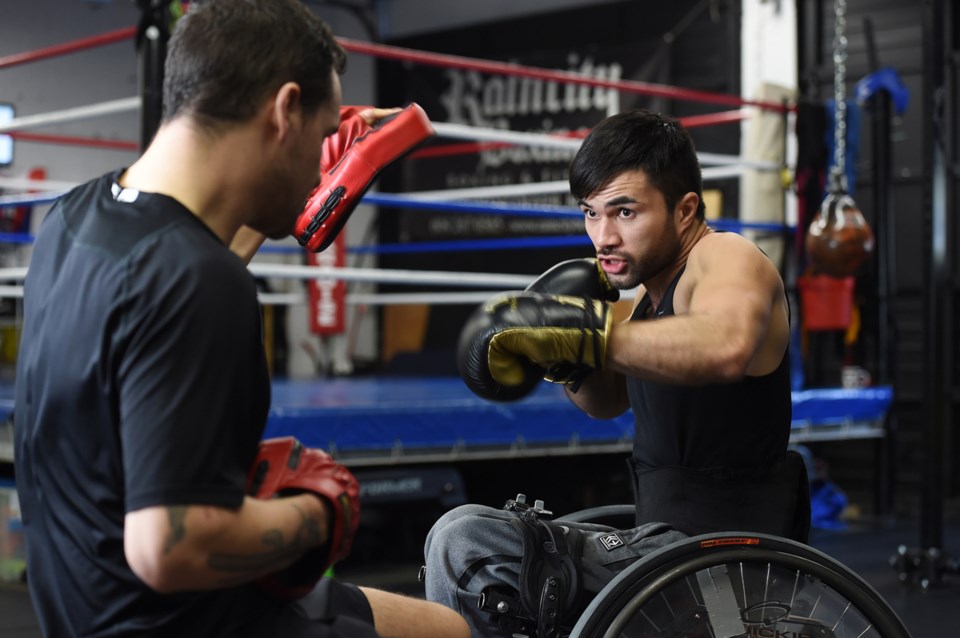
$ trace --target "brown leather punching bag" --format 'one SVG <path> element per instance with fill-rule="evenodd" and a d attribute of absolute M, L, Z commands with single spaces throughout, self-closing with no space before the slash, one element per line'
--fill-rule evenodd
<path fill-rule="evenodd" d="M 874 237 L 871 229 L 864 216 L 854 201 L 846 192 L 832 190 L 825 198 L 809 227 L 806 239 L 806 250 L 813 272 L 839 277 L 853 276 L 860 266 L 874 250 Z"/>

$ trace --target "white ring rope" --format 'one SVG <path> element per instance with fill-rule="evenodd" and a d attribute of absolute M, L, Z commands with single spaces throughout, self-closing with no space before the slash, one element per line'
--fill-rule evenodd
<path fill-rule="evenodd" d="M 371 306 L 394 305 L 467 305 L 480 304 L 502 291 L 487 291 L 481 292 L 417 293 L 350 293 L 345 296 L 345 300 L 348 305 L 367 305 Z M 307 296 L 302 293 L 277 293 L 259 292 L 258 297 L 259 302 L 264 305 L 285 306 L 307 305 Z M 0 285 L 0 299 L 5 298 L 23 299 L 23 286 Z"/>
<path fill-rule="evenodd" d="M 347 305 L 409 305 L 413 304 L 434 305 L 477 305 L 485 302 L 495 295 L 505 291 L 468 292 L 400 293 L 350 293 L 345 296 Z M 258 298 L 263 305 L 303 305 L 307 303 L 305 295 L 298 293 L 259 293 Z M 636 293 L 636 288 L 628 290 L 621 291 L 620 300 L 632 299 Z M 0 293 L 4 290 L 0 286 Z"/>
<path fill-rule="evenodd" d="M 350 293 L 345 296 L 345 300 L 348 305 L 365 305 L 372 306 L 395 305 L 468 305 L 480 304 L 502 291 L 485 291 L 481 292 L 391 293 Z M 285 306 L 307 305 L 307 297 L 302 293 L 275 293 L 259 292 L 258 299 L 262 305 Z M 23 298 L 23 286 L 0 286 L 0 298 Z M 620 295 L 625 298 L 627 293 Z"/>
<path fill-rule="evenodd" d="M 567 149 L 574 151 L 578 150 L 582 144 L 582 139 L 562 137 L 554 135 L 477 127 L 450 123 L 433 122 L 432 124 L 439 137 L 477 141 L 489 141 L 510 143 L 518 145 Z M 780 165 L 775 162 L 746 160 L 740 156 L 698 152 L 700 163 L 706 165 L 734 165 L 761 170 L 779 170 Z"/>
<path fill-rule="evenodd" d="M 348 305 L 397 305 L 420 304 L 438 305 L 443 304 L 481 304 L 499 291 L 490 292 L 452 293 L 386 293 L 382 294 L 368 293 L 347 294 L 344 299 Z M 260 292 L 257 299 L 262 305 L 285 306 L 293 306 L 306 305 L 308 300 L 304 293 L 278 293 Z M 9 298 L 22 299 L 24 295 L 22 286 L 0 286 L 0 299 Z"/>
<path fill-rule="evenodd" d="M 348 304 L 357 305 L 394 305 L 417 304 L 437 305 L 446 304 L 481 304 L 502 291 L 483 291 L 485 292 L 413 293 L 361 293 L 347 294 L 346 299 Z"/>
<path fill-rule="evenodd" d="M 347 305 L 383 306 L 388 305 L 470 305 L 483 303 L 499 291 L 481 293 L 386 293 L 382 294 L 370 293 L 347 294 L 344 299 Z M 260 292 L 257 299 L 262 305 L 279 306 L 301 306 L 307 304 L 307 296 L 302 293 L 266 293 Z M 23 286 L 0 286 L 0 299 L 10 298 L 23 299 Z"/>
<path fill-rule="evenodd" d="M 23 177 L 0 177 L 0 188 L 7 189 L 38 190 L 43 189 L 49 191 L 64 192 L 77 186 L 81 182 L 52 180 L 36 180 Z"/>
<path fill-rule="evenodd" d="M 569 194 L 569 183 L 564 180 L 508 185 L 396 193 L 391 195 L 408 197 L 412 200 L 435 202 L 477 199 L 489 199 L 560 194 Z M 53 200 L 81 183 L 75 182 L 48 180 L 31 180 L 26 178 L 6 177 L 0 176 L 0 188 L 44 190 L 37 192 L 21 194 L 0 195 L 0 205 L 27 203 L 32 203 L 38 200 Z M 743 166 L 715 166 L 701 169 L 703 181 L 736 177 L 742 175 L 751 168 Z"/>
<path fill-rule="evenodd" d="M 568 194 L 570 187 L 568 181 L 549 181 L 548 182 L 526 183 L 522 184 L 454 189 L 409 192 L 393 194 L 421 201 L 439 201 L 477 199 L 490 199 L 500 197 L 517 197 L 550 194 Z"/>
<path fill-rule="evenodd" d="M 491 199 L 556 194 L 569 194 L 570 186 L 568 181 L 564 180 L 507 185 L 424 191 L 417 191 L 392 194 L 407 197 L 412 200 L 437 202 L 446 201 L 476 199 Z M 702 169 L 702 177 L 704 181 L 737 177 L 741 176 L 751 168 L 744 166 L 732 166 L 715 166 Z"/>
<path fill-rule="evenodd" d="M 735 166 L 741 168 L 745 168 L 768 171 L 778 171 L 782 166 L 776 162 L 770 161 L 749 160 L 735 155 L 728 155 L 705 152 L 698 152 L 697 155 L 699 160 L 702 165 L 720 166 Z"/>
<path fill-rule="evenodd" d="M 535 133 L 512 131 L 503 129 L 485 128 L 452 123 L 432 122 L 433 127 L 439 137 L 472 141 L 484 141 L 509 143 L 518 145 L 565 149 L 575 151 L 579 149 L 582 143 L 582 139 Z"/>
<path fill-rule="evenodd" d="M 433 127 L 439 137 L 465 140 L 502 142 L 525 146 L 567 149 L 575 152 L 582 143 L 581 139 L 564 137 L 553 135 L 477 127 L 452 123 L 432 122 Z M 16 118 L 4 124 L 0 124 L 0 134 L 7 132 L 138 109 L 142 100 L 138 96 L 99 103 L 86 106 Z M 697 154 L 702 165 L 736 165 L 762 170 L 779 170 L 780 166 L 774 162 L 747 160 L 738 156 L 702 152 Z"/>
<path fill-rule="evenodd" d="M 536 278 L 532 275 L 514 274 L 388 269 L 340 268 L 260 263 L 252 263 L 247 267 L 254 276 L 286 279 L 325 280 L 416 285 L 426 285 L 476 287 L 501 287 L 505 289 L 517 289 L 524 288 Z M 12 267 L 0 269 L 0 281 L 21 281 L 27 276 L 27 267 Z"/>
<path fill-rule="evenodd" d="M 505 290 L 521 290 L 534 280 L 535 276 L 515 274 L 450 272 L 442 271 L 387 270 L 280 265 L 252 263 L 247 268 L 256 276 L 311 280 L 340 280 L 344 281 L 403 284 L 437 285 L 460 284 L 465 286 L 496 287 L 498 290 L 437 292 L 395 293 L 350 293 L 346 295 L 346 302 L 351 305 L 458 304 L 478 304 Z M 260 292 L 257 297 L 264 305 L 301 305 L 307 303 L 304 293 L 276 293 Z M 28 267 L 0 268 L 0 282 L 23 281 L 27 274 Z M 23 286 L 0 284 L 0 298 L 23 298 Z M 630 298 L 636 293 L 636 289 L 621 291 L 621 299 Z"/>
<path fill-rule="evenodd" d="M 24 193 L 8 195 L 0 195 L 0 206 L 25 205 L 38 205 L 42 203 L 51 203 L 67 192 L 64 190 L 52 191 Z"/>
<path fill-rule="evenodd" d="M 509 289 L 524 288 L 536 278 L 531 275 L 491 273 L 432 271 L 388 269 L 338 268 L 258 263 L 251 263 L 248 268 L 254 276 L 294 279 L 332 279 L 345 281 L 402 284 L 415 284 L 447 286 L 482 287 L 491 286 Z"/>
<path fill-rule="evenodd" d="M 16 118 L 0 125 L 0 134 L 19 130 L 96 117 L 139 109 L 141 104 L 141 97 L 132 97 L 103 102 L 79 107 Z"/>
<path fill-rule="evenodd" d="M 350 293 L 345 296 L 345 300 L 348 305 L 409 305 L 413 304 L 434 305 L 467 305 L 480 304 L 502 291 L 487 291 L 483 292 L 411 293 Z M 305 305 L 308 301 L 303 293 L 261 293 L 257 296 L 261 304 L 268 305 Z M 2 288 L 0 288 L 0 296 L 2 296 Z"/>
<path fill-rule="evenodd" d="M 27 274 L 27 267 L 11 267 L 7 268 L 0 268 L 0 281 L 23 281 Z"/>

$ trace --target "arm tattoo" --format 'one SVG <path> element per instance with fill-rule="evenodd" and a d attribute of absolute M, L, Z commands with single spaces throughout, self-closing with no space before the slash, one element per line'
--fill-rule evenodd
<path fill-rule="evenodd" d="M 182 541 L 185 535 L 185 529 L 184 522 L 187 506 L 171 506 L 166 508 L 171 529 L 164 544 L 163 551 L 165 555 L 170 553 L 176 544 Z"/>
<path fill-rule="evenodd" d="M 319 545 L 321 540 L 320 527 L 317 521 L 310 517 L 298 506 L 291 504 L 301 516 L 301 523 L 291 539 L 286 542 L 281 530 L 275 528 L 267 531 L 261 536 L 261 543 L 265 547 L 265 551 L 249 554 L 239 554 L 217 553 L 211 554 L 207 562 L 210 569 L 229 573 L 223 583 L 230 584 L 245 582 L 254 575 L 277 571 L 288 565 L 308 550 Z"/>

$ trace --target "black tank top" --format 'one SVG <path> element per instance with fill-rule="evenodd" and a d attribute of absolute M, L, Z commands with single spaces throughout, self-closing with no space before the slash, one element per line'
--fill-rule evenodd
<path fill-rule="evenodd" d="M 746 376 L 737 382 L 699 385 L 678 385 L 640 380 L 629 376 L 626 381 L 630 402 L 635 418 L 633 462 L 638 471 L 662 467 L 680 467 L 748 475 L 771 466 L 783 458 L 788 445 L 792 412 L 789 361 L 789 352 L 785 352 L 783 359 L 773 373 L 757 377 Z M 668 288 L 653 320 L 674 315 L 673 299 L 676 286 L 683 272 L 682 268 Z M 633 313 L 631 320 L 643 320 L 647 318 L 652 305 L 649 295 L 645 295 Z"/>

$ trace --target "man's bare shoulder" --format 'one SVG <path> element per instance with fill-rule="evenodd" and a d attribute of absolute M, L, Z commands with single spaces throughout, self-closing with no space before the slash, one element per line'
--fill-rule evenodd
<path fill-rule="evenodd" d="M 757 250 L 756 245 L 752 241 L 740 234 L 733 232 L 727 232 L 713 231 L 705 234 L 694 247 L 694 251 L 708 251 L 730 249 L 736 249 L 745 250 L 749 248 Z"/>
<path fill-rule="evenodd" d="M 702 237 L 693 247 L 690 254 L 690 260 L 699 262 L 704 265 L 711 263 L 728 264 L 732 261 L 747 260 L 759 263 L 765 263 L 775 269 L 774 264 L 753 241 L 737 233 L 731 232 L 710 232 Z"/>

